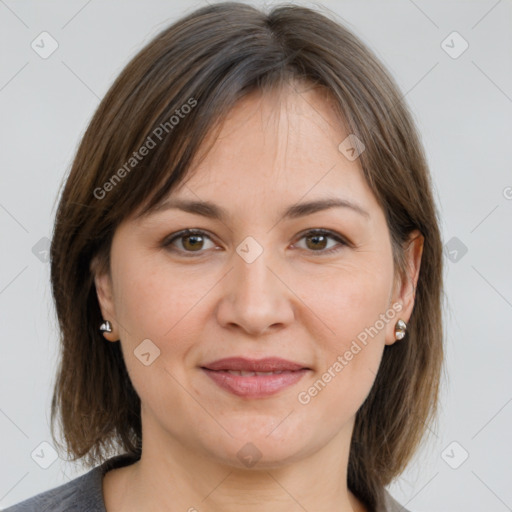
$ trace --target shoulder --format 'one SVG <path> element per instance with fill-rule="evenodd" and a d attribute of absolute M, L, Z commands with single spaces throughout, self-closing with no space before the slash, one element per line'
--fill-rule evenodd
<path fill-rule="evenodd" d="M 101 465 L 94 468 L 82 475 L 66 483 L 52 489 L 45 491 L 3 510 L 2 512 L 106 512 L 103 498 L 102 485 L 103 475 L 110 469 L 131 463 L 135 460 L 126 454 L 111 457 Z"/>
<path fill-rule="evenodd" d="M 101 476 L 99 472 L 99 468 L 94 468 L 88 472 L 66 483 L 54 488 L 40 493 L 4 510 L 3 512 L 83 512 L 87 511 L 102 512 L 102 500 L 101 493 L 98 496 L 98 481 L 99 483 L 99 490 L 101 491 Z"/>

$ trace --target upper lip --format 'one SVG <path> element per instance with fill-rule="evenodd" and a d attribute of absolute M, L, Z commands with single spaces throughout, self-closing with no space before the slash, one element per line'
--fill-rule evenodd
<path fill-rule="evenodd" d="M 276 357 L 269 357 L 261 359 L 250 359 L 242 357 L 231 357 L 217 360 L 204 365 L 201 367 L 212 370 L 231 370 L 259 372 L 288 371 L 294 371 L 304 369 L 309 369 L 305 365 L 291 361 Z"/>

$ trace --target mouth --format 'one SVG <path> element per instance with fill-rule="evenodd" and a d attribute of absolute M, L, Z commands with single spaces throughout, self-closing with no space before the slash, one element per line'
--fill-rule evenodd
<path fill-rule="evenodd" d="M 210 370 L 213 371 L 222 372 L 232 374 L 230 375 L 249 376 L 274 375 L 279 375 L 285 373 L 292 373 L 292 370 L 271 371 L 267 372 L 260 372 L 236 370 Z M 203 369 L 209 370 L 207 367 Z"/>
<path fill-rule="evenodd" d="M 217 360 L 204 365 L 202 367 L 210 370 L 219 371 L 251 372 L 258 373 L 273 373 L 291 371 L 295 371 L 303 369 L 310 369 L 306 365 L 277 357 L 269 357 L 261 359 L 250 359 L 242 357 L 231 357 Z"/>
<path fill-rule="evenodd" d="M 257 360 L 237 357 L 218 360 L 200 367 L 207 376 L 222 389 L 240 397 L 249 398 L 261 398 L 273 395 L 297 383 L 311 369 L 299 363 L 294 362 L 279 358 L 268 358 Z"/>

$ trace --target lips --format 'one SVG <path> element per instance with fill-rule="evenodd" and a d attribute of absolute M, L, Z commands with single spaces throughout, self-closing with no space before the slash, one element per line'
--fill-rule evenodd
<path fill-rule="evenodd" d="M 240 357 L 233 357 L 219 360 L 209 363 L 200 368 L 221 388 L 240 397 L 249 398 L 263 398 L 277 393 L 297 383 L 310 369 L 302 364 L 274 357 L 257 360 Z"/>
<path fill-rule="evenodd" d="M 309 368 L 303 364 L 275 357 L 264 358 L 259 360 L 240 357 L 232 357 L 218 360 L 212 362 L 204 365 L 203 368 L 216 371 L 246 372 L 257 373 L 268 373 L 289 372 Z"/>

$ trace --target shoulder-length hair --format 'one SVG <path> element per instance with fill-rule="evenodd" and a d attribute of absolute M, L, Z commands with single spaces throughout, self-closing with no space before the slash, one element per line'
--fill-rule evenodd
<path fill-rule="evenodd" d="M 51 283 L 61 334 L 61 354 L 51 407 L 51 432 L 57 447 L 61 449 L 53 427 L 58 418 L 68 454 L 75 460 L 85 458 L 90 467 L 121 451 L 140 455 L 142 442 L 140 400 L 128 376 L 119 343 L 107 343 L 98 329 L 102 319 L 93 280 L 92 263 L 109 272 L 111 240 L 118 224 L 138 210 L 145 215 L 184 179 L 201 143 L 239 100 L 251 91 L 265 91 L 299 79 L 328 91 L 351 133 L 364 143 L 365 149 L 359 157 L 364 177 L 384 211 L 391 237 L 396 276 L 405 276 L 404 242 L 415 228 L 424 235 L 424 247 L 412 314 L 405 339 L 385 348 L 379 371 L 371 391 L 357 413 L 348 466 L 348 488 L 371 507 L 379 506 L 384 487 L 407 466 L 436 415 L 443 358 L 442 299 L 442 246 L 429 171 L 414 121 L 396 84 L 375 55 L 353 33 L 331 17 L 300 6 L 280 5 L 267 12 L 242 3 L 226 2 L 197 9 L 162 31 L 127 64 L 99 105 L 83 137 L 60 197 L 51 247 Z"/>

